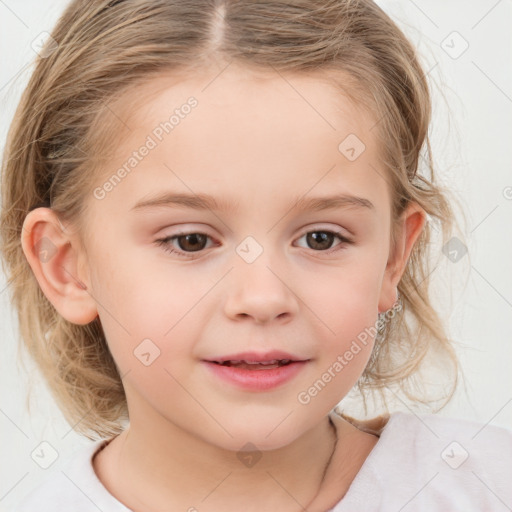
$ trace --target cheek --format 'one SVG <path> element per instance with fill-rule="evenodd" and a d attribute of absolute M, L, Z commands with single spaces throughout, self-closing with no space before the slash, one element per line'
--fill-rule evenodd
<path fill-rule="evenodd" d="M 359 330 L 374 324 L 377 318 L 379 297 L 384 265 L 374 257 L 359 253 L 336 268 L 331 267 L 312 273 L 306 273 L 307 279 L 301 287 L 300 297 L 304 300 L 305 305 L 318 315 L 319 319 L 324 325 L 326 334 L 330 333 L 332 337 L 339 337 L 346 339 L 357 334 Z"/>
<path fill-rule="evenodd" d="M 321 333 L 320 372 L 329 370 L 336 375 L 334 387 L 343 394 L 349 390 L 364 370 L 372 351 L 378 316 L 378 305 L 384 265 L 373 256 L 361 255 L 350 264 L 331 273 L 329 280 L 320 280 L 325 283 L 323 294 L 319 288 L 310 287 L 303 295 L 313 311 L 318 314 L 319 320 L 313 319 L 320 326 L 316 333 Z M 324 378 L 329 379 L 328 375 Z"/>
<path fill-rule="evenodd" d="M 202 328 L 201 318 L 207 317 L 201 298 L 206 296 L 214 283 L 207 279 L 193 278 L 190 272 L 185 272 L 178 267 L 162 276 L 161 269 L 144 268 L 134 253 L 127 257 L 110 256 L 106 253 L 96 261 L 101 261 L 101 265 L 97 265 L 91 275 L 94 297 L 98 304 L 99 317 L 111 352 L 122 374 L 135 369 L 139 370 L 147 363 L 156 370 L 159 367 L 171 370 L 180 365 L 186 365 L 195 340 L 199 339 Z M 150 372 L 144 371 L 141 377 Z"/>

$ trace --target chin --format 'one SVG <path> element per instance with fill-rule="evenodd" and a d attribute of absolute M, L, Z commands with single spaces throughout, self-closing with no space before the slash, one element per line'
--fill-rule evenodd
<path fill-rule="evenodd" d="M 262 419 L 255 421 L 245 418 L 236 423 L 232 422 L 228 424 L 224 422 L 225 427 L 232 437 L 226 434 L 219 443 L 219 438 L 211 439 L 212 443 L 224 449 L 237 452 L 243 449 L 251 450 L 251 444 L 259 451 L 267 451 L 280 449 L 290 444 L 298 438 L 304 433 L 294 424 L 287 420 L 283 421 L 282 415 L 277 419 Z"/>

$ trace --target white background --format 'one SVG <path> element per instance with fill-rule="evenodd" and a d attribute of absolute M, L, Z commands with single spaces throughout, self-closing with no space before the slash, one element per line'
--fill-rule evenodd
<path fill-rule="evenodd" d="M 511 229 L 512 219 L 512 34 L 512 2 L 508 0 L 453 1 L 433 0 L 378 1 L 395 20 L 419 49 L 433 85 L 434 99 L 434 120 L 432 126 L 433 149 L 441 182 L 454 189 L 465 209 L 468 223 L 465 233 L 470 257 L 453 264 L 446 257 L 431 275 L 435 284 L 445 284 L 450 277 L 450 298 L 452 309 L 446 319 L 458 350 L 466 380 L 449 406 L 439 413 L 497 425 L 512 425 L 512 243 Z M 18 361 L 15 317 L 10 305 L 4 276 L 0 274 L 1 357 L 0 440 L 0 510 L 7 510 L 52 471 L 58 471 L 66 457 L 90 441 L 77 435 L 63 419 L 29 360 L 25 369 Z M 31 64 L 35 56 L 30 44 L 42 32 L 51 30 L 67 1 L 0 0 L 0 149 L 3 149 L 8 125 L 31 70 Z M 58 452 L 58 458 L 49 469 L 42 469 L 31 458 L 30 453 L 43 441 L 49 442 Z M 35 377 L 31 413 L 26 410 L 28 375 Z M 438 299 L 443 312 L 448 295 L 446 288 Z M 451 58 L 463 48 L 464 40 L 470 45 L 458 58 Z"/>

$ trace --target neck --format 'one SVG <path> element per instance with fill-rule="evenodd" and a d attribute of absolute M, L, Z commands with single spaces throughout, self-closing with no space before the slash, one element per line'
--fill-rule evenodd
<path fill-rule="evenodd" d="M 107 446 L 103 455 L 104 463 L 95 462 L 99 478 L 116 498 L 135 511 L 174 510 L 228 511 L 232 510 L 257 511 L 265 510 L 296 511 L 302 510 L 315 499 L 319 492 L 336 445 L 336 429 L 328 417 L 288 445 L 278 449 L 242 453 L 223 449 L 209 443 L 165 420 L 136 415 L 135 418 L 144 418 L 143 421 L 131 420 L 130 427 Z"/>

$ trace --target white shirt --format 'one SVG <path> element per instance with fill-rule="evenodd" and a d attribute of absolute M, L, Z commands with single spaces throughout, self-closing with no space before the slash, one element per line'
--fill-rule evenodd
<path fill-rule="evenodd" d="M 378 441 L 364 463 L 343 499 L 328 512 L 358 512 L 363 511 L 396 512 L 402 511 L 427 512 L 502 512 L 512 507 L 512 431 L 494 426 L 430 415 L 416 415 L 398 412 L 391 415 Z M 78 450 L 60 472 L 56 472 L 28 495 L 18 506 L 16 512 L 133 512 L 108 492 L 96 475 L 92 463 L 93 455 L 109 440 L 100 440 Z"/>

